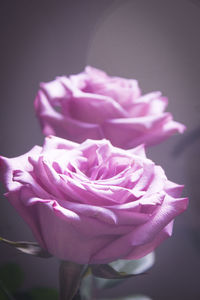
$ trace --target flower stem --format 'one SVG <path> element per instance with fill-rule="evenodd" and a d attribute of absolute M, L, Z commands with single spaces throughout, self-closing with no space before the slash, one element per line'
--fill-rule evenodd
<path fill-rule="evenodd" d="M 75 296 L 74 296 L 72 300 L 81 300 L 81 297 L 79 289 L 78 291 Z"/>
<path fill-rule="evenodd" d="M 84 271 L 85 265 L 82 265 L 67 261 L 61 261 L 60 265 L 59 274 L 60 294 L 60 300 L 80 300 L 79 288 L 81 283 L 82 275 Z"/>

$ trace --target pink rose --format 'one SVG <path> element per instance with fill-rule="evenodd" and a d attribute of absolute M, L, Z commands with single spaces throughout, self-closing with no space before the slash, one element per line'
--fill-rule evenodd
<path fill-rule="evenodd" d="M 31 228 L 35 237 L 42 247 L 61 259 L 68 260 L 83 264 L 88 263 L 106 263 L 120 258 L 127 259 L 137 259 L 149 253 L 163 241 L 172 234 L 173 219 L 187 208 L 187 198 L 179 198 L 183 187 L 172 182 L 168 181 L 162 168 L 145 157 L 143 145 L 127 151 L 114 147 L 106 140 L 97 141 L 93 140 L 86 140 L 83 144 L 78 144 L 59 138 L 50 136 L 46 138 L 43 148 L 36 145 L 30 152 L 16 158 L 10 158 L 1 157 L 0 164 L 0 175 L 8 191 L 7 196 L 10 202 L 24 219 Z"/>
<path fill-rule="evenodd" d="M 185 126 L 179 123 L 174 121 L 171 114 L 164 112 L 167 105 L 167 99 L 163 97 L 160 92 L 153 92 L 142 96 L 136 80 L 132 80 L 116 77 L 110 77 L 104 72 L 90 67 L 86 67 L 84 72 L 77 75 L 57 77 L 55 80 L 48 83 L 41 83 L 39 91 L 35 100 L 35 109 L 43 130 L 44 135 L 55 135 L 78 142 L 83 142 L 86 138 L 97 139 L 105 138 L 110 140 L 113 145 L 126 149 L 134 147 L 142 143 L 148 145 L 152 145 L 160 142 L 175 133 L 184 131 Z"/>

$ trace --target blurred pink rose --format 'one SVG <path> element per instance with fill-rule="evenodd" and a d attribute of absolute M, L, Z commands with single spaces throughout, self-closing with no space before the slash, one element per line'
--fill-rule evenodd
<path fill-rule="evenodd" d="M 183 187 L 168 181 L 162 168 L 156 165 L 150 160 L 146 158 L 143 146 L 127 151 L 114 147 L 106 140 L 97 141 L 93 140 L 88 140 L 81 144 L 77 144 L 57 137 L 47 137 L 43 147 L 36 146 L 29 152 L 19 157 L 9 159 L 1 156 L 0 163 L 0 175 L 8 191 L 7 196 L 10 202 L 29 225 L 40 245 L 58 258 L 73 261 L 79 263 L 106 263 L 120 258 L 127 259 L 137 259 L 149 253 L 163 241 L 172 234 L 173 219 L 187 208 L 187 198 L 179 198 Z"/>
<path fill-rule="evenodd" d="M 171 114 L 164 112 L 167 105 L 167 99 L 163 97 L 160 92 L 153 92 L 142 96 L 136 80 L 132 80 L 116 77 L 110 77 L 103 71 L 90 67 L 86 67 L 84 72 L 67 77 L 57 77 L 55 80 L 48 83 L 41 83 L 39 91 L 35 100 L 35 109 L 43 130 L 44 135 L 55 135 L 78 142 L 83 142 L 86 138 L 97 139 L 105 138 L 110 140 L 113 145 L 123 148 L 128 149 L 143 143 L 147 145 L 152 145 L 160 142 L 175 133 L 184 131 L 185 126 L 179 123 L 174 121 Z"/>

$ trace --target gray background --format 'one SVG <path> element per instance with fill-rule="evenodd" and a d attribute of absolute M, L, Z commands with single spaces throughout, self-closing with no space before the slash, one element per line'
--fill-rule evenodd
<path fill-rule="evenodd" d="M 156 251 L 156 263 L 148 275 L 128 280 L 118 290 L 110 292 L 114 297 L 114 292 L 118 295 L 123 294 L 127 289 L 146 294 L 157 300 L 200 300 L 200 255 L 200 203 L 199 194 L 200 162 L 199 150 L 200 142 L 200 84 L 199 80 L 200 70 L 199 56 L 200 50 L 200 0 L 123 0 L 119 1 L 107 0 L 52 1 L 48 0 L 6 0 L 1 2 L 0 16 L 1 46 L 0 68 L 1 76 L 0 139 L 0 154 L 9 157 L 17 156 L 26 152 L 35 144 L 42 144 L 43 138 L 33 110 L 33 102 L 40 81 L 48 81 L 59 75 L 77 73 L 87 64 L 106 70 L 109 74 L 138 79 L 144 93 L 160 89 L 169 99 L 168 111 L 172 112 L 176 120 L 186 124 L 187 132 L 183 135 L 177 135 L 159 145 L 148 150 L 148 156 L 164 168 L 169 179 L 185 185 L 184 195 L 190 196 L 190 205 L 188 211 L 176 219 L 173 236 L 161 245 Z M 56 259 L 44 260 L 19 254 L 9 247 L 0 244 L 0 263 L 7 261 L 17 261 L 26 273 L 25 287 L 41 285 L 58 287 L 57 277 L 58 263 Z M 1 189 L 0 216 L 0 235 L 11 239 L 22 240 L 33 240 L 31 232 L 3 196 L 3 189 Z"/>

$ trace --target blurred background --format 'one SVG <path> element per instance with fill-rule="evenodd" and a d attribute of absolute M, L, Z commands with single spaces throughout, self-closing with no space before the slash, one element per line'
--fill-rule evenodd
<path fill-rule="evenodd" d="M 0 5 L 1 54 L 0 59 L 1 68 L 0 144 L 0 154 L 9 157 L 17 156 L 26 152 L 36 144 L 42 145 L 43 138 L 33 110 L 33 103 L 40 81 L 49 81 L 60 75 L 78 73 L 88 64 L 104 70 L 110 75 L 134 78 L 138 80 L 143 93 L 159 90 L 170 99 L 167 111 L 172 112 L 175 120 L 187 125 L 187 131 L 182 135 L 173 136 L 167 141 L 148 150 L 148 156 L 164 168 L 169 179 L 181 184 L 185 184 L 184 195 L 190 198 L 189 210 L 176 219 L 173 236 L 162 244 L 156 251 L 156 263 L 147 276 L 129 279 L 115 291 L 111 291 L 109 295 L 122 295 L 127 290 L 148 295 L 154 300 L 200 300 L 200 191 L 200 65 L 199 61 L 200 47 L 200 0 L 175 0 L 171 1 L 161 0 L 67 0 L 63 1 L 49 0 L 3 0 Z M 25 272 L 24 288 L 40 285 L 58 287 L 58 261 L 53 258 L 46 260 L 20 254 L 10 247 L 0 244 L 0 264 L 4 262 L 17 262 Z M 32 233 L 3 196 L 3 189 L 1 185 L 0 218 L 0 236 L 13 240 L 34 240 Z"/>

